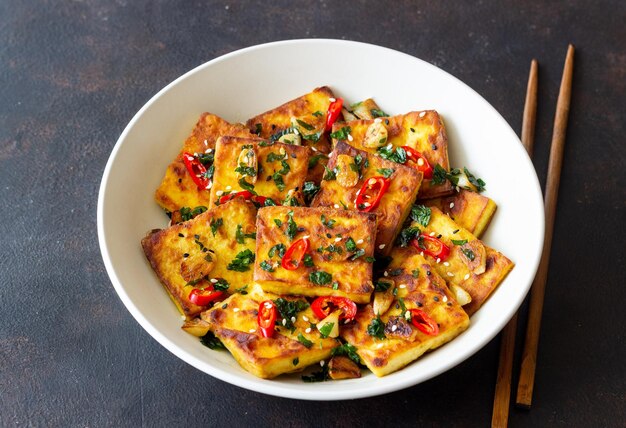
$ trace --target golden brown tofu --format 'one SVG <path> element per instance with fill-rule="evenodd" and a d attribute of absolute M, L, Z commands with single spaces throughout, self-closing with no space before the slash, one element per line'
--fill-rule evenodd
<path fill-rule="evenodd" d="M 157 276 L 181 311 L 189 320 L 208 307 L 195 305 L 188 297 L 194 288 L 201 288 L 212 285 L 216 287 L 228 285 L 227 293 L 232 293 L 238 288 L 251 283 L 255 244 L 254 236 L 256 215 L 256 207 L 240 198 L 237 198 L 227 204 L 213 208 L 193 219 L 166 229 L 151 232 L 142 241 L 142 247 Z M 214 285 L 217 279 L 219 285 Z"/>
<path fill-rule="evenodd" d="M 445 128 L 440 116 L 436 111 L 429 111 L 415 112 L 384 118 L 337 123 L 333 127 L 333 144 L 336 145 L 337 141 L 342 140 L 359 149 L 385 157 L 406 163 L 406 157 L 397 151 L 398 147 L 407 146 L 416 150 L 424 156 L 433 168 L 439 163 L 447 172 L 450 168 L 448 154 L 448 143 Z M 419 199 L 428 199 L 451 194 L 453 190 L 452 186 L 448 181 L 435 185 L 431 179 L 424 179 L 419 195 Z M 349 127 L 350 131 L 344 140 L 342 133 L 336 134 L 340 129 Z M 416 165 L 411 161 L 407 165 Z"/>
<path fill-rule="evenodd" d="M 222 196 L 245 190 L 253 191 L 260 196 L 272 199 L 275 203 L 288 205 L 295 204 L 303 205 L 302 190 L 306 175 L 309 156 L 309 150 L 304 147 L 280 143 L 269 143 L 258 140 L 226 136 L 219 139 L 216 145 L 213 185 L 211 189 L 210 206 L 217 204 Z"/>
<path fill-rule="evenodd" d="M 293 144 L 309 147 L 311 152 L 311 161 L 312 167 L 309 172 L 307 180 L 319 183 L 324 172 L 327 157 L 321 155 L 328 154 L 331 150 L 330 142 L 327 135 L 324 131 L 328 108 L 334 95 L 330 88 L 324 86 L 273 109 L 249 119 L 246 123 L 250 131 L 265 139 L 275 141 L 280 139 L 289 141 Z"/>
<path fill-rule="evenodd" d="M 308 296 L 325 296 L 330 295 L 347 297 L 357 303 L 367 303 L 373 290 L 372 277 L 372 260 L 376 230 L 376 219 L 374 215 L 360 212 L 327 208 L 271 207 L 266 207 L 259 210 L 257 218 L 257 241 L 254 279 L 264 290 L 280 294 L 292 294 Z M 288 252 L 293 243 L 301 239 L 306 239 L 309 244 L 308 250 L 295 270 L 288 270 L 281 265 L 281 260 Z"/>
<path fill-rule="evenodd" d="M 257 321 L 257 316 L 260 303 L 269 300 L 277 300 L 279 296 L 262 292 L 258 287 L 254 287 L 247 295 L 235 294 L 211 309 L 202 313 L 202 319 L 208 324 L 208 328 L 219 338 L 235 359 L 244 369 L 261 378 L 273 378 L 281 374 L 299 371 L 306 367 L 329 357 L 333 348 L 340 345 L 336 339 L 322 338 L 317 328 L 310 328 L 311 322 L 317 320 L 309 306 L 295 315 L 295 322 L 286 319 L 283 327 L 283 317 L 279 314 L 273 338 L 262 337 Z M 283 298 L 289 300 L 299 299 Z"/>
<path fill-rule="evenodd" d="M 469 327 L 469 317 L 454 299 L 445 282 L 422 256 L 408 248 L 395 248 L 391 254 L 393 260 L 388 268 L 394 276 L 383 277 L 378 281 L 389 284 L 390 290 L 395 289 L 395 300 L 385 313 L 375 314 L 371 304 L 359 310 L 355 322 L 341 327 L 341 336 L 349 343 L 357 348 L 357 353 L 369 369 L 377 376 L 383 376 L 398 370 L 420 357 L 424 353 L 448 342 Z M 410 319 L 415 314 L 410 311 L 416 309 L 423 311 L 437 326 L 437 334 L 428 334 L 415 327 Z M 376 336 L 370 335 L 368 329 L 369 325 Z"/>
<path fill-rule="evenodd" d="M 228 135 L 244 137 L 250 137 L 251 135 L 248 129 L 241 124 L 231 124 L 217 116 L 209 113 L 202 113 L 191 134 L 186 140 L 181 151 L 168 167 L 161 183 L 155 193 L 155 201 L 167 211 L 173 212 L 183 207 L 194 208 L 198 206 L 209 206 L 209 189 L 200 189 L 192 179 L 183 161 L 183 153 L 200 154 L 206 159 L 206 168 L 210 168 L 212 154 L 215 148 L 215 144 L 218 138 L 223 135 Z"/>
<path fill-rule="evenodd" d="M 419 228 L 423 234 L 435 237 L 441 240 L 450 250 L 449 256 L 438 263 L 430 255 L 426 256 L 438 273 L 447 280 L 451 287 L 457 286 L 466 291 L 471 297 L 471 302 L 463 306 L 467 313 L 471 315 L 479 309 L 493 291 L 504 280 L 515 264 L 502 254 L 486 245 L 467 230 L 463 228 L 436 207 L 431 207 L 430 223 L 426 226 L 413 221 L 410 226 Z M 409 244 L 408 249 L 416 253 L 421 251 Z"/>
<path fill-rule="evenodd" d="M 371 211 L 377 216 L 377 229 L 375 251 L 383 256 L 388 254 L 396 237 L 409 213 L 422 181 L 422 173 L 412 168 L 392 162 L 353 147 L 340 141 L 331 155 L 328 165 L 329 170 L 335 173 L 330 174 L 322 181 L 320 190 L 312 201 L 311 206 L 318 207 L 326 207 L 343 208 L 356 211 L 358 207 L 356 201 L 359 193 L 364 185 L 373 177 L 387 176 L 390 183 L 388 188 L 380 200 L 378 206 Z"/>
<path fill-rule="evenodd" d="M 462 189 L 458 193 L 445 197 L 426 200 L 417 202 L 430 207 L 435 207 L 439 209 L 444 213 L 449 215 L 457 224 L 466 229 L 477 237 L 481 236 L 489 224 L 495 212 L 497 207 L 494 201 L 487 197 L 478 193 Z"/>

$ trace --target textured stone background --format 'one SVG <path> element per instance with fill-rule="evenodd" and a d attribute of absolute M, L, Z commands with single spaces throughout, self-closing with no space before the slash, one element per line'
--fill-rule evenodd
<path fill-rule="evenodd" d="M 555 106 L 567 42 L 577 45 L 572 104 L 541 340 L 533 410 L 511 410 L 511 426 L 624 426 L 626 419 L 625 279 L 624 275 L 625 169 L 624 135 L 626 64 L 625 5 L 620 1 L 519 2 L 515 1 L 451 2 L 380 1 L 376 2 L 282 1 L 245 3 L 184 1 L 4 1 L 0 2 L 0 331 L 0 426 L 27 425 L 78 426 L 266 425 L 277 426 L 485 426 L 490 422 L 499 343 L 497 338 L 463 364 L 419 386 L 377 398 L 333 403 L 301 402 L 248 392 L 205 375 L 168 353 L 137 324 L 118 299 L 104 269 L 97 242 L 96 221 L 97 193 L 104 166 L 117 138 L 134 113 L 163 86 L 199 64 L 237 49 L 274 40 L 315 37 L 352 39 L 390 47 L 427 60 L 463 80 L 493 104 L 515 130 L 520 128 L 529 63 L 534 56 L 540 63 L 539 106 L 534 163 L 544 183 Z"/>

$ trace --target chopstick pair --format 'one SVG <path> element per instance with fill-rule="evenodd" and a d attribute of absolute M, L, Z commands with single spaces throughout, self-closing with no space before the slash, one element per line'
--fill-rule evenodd
<path fill-rule="evenodd" d="M 574 52 L 574 46 L 569 44 L 557 104 L 551 146 L 546 187 L 544 199 L 545 209 L 545 235 L 542 255 L 535 279 L 532 284 L 529 308 L 529 315 L 517 391 L 516 404 L 521 407 L 530 408 L 534 384 L 538 343 L 553 233 L 556 208 L 568 117 L 570 107 Z M 508 423 L 512 370 L 518 315 L 517 312 L 502 331 L 500 353 L 492 419 L 492 427 L 506 427 Z M 522 143 L 531 157 L 533 152 L 537 102 L 537 61 L 532 59 L 524 110 L 522 130 Z"/>

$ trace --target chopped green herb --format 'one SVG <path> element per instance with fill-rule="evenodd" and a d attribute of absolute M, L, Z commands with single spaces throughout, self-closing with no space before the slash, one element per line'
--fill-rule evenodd
<path fill-rule="evenodd" d="M 210 228 L 213 235 L 214 236 L 216 236 L 218 230 L 223 224 L 223 220 L 222 218 L 218 218 L 216 219 L 212 219 L 210 223 Z"/>
<path fill-rule="evenodd" d="M 311 114 L 314 116 L 318 117 L 322 117 L 323 115 L 323 113 L 322 112 L 318 110 L 319 111 L 317 111 Z"/>
<path fill-rule="evenodd" d="M 311 134 L 307 134 L 301 133 L 301 135 L 304 140 L 308 140 L 314 142 L 314 143 L 318 141 L 319 141 L 320 138 L 323 132 L 324 131 L 319 131 L 319 132 Z"/>
<path fill-rule="evenodd" d="M 267 162 L 273 162 L 277 160 L 281 160 L 285 158 L 286 155 L 282 155 L 278 153 L 272 152 L 270 152 L 267 156 Z"/>
<path fill-rule="evenodd" d="M 329 322 L 330 323 L 325 323 L 319 330 L 320 334 L 322 338 L 327 338 L 332 331 L 333 327 L 334 327 L 335 323 Z"/>
<path fill-rule="evenodd" d="M 412 272 L 413 279 L 414 278 L 418 278 L 419 276 L 419 269 L 414 269 Z"/>
<path fill-rule="evenodd" d="M 273 219 L 274 222 L 278 227 L 282 227 L 282 223 L 283 224 L 281 220 L 279 219 Z"/>
<path fill-rule="evenodd" d="M 309 158 L 308 168 L 311 169 L 315 167 L 319 162 L 320 159 L 327 159 L 328 157 L 329 156 L 319 153 L 317 153 Z"/>
<path fill-rule="evenodd" d="M 367 258 L 366 256 L 364 260 L 369 263 L 373 263 L 377 260 L 373 257 L 369 256 Z"/>
<path fill-rule="evenodd" d="M 309 340 L 300 333 L 298 334 L 297 340 L 303 345 L 308 348 L 312 348 L 311 347 L 313 344 L 313 342 Z"/>
<path fill-rule="evenodd" d="M 211 349 L 215 350 L 222 349 L 226 349 L 222 342 L 221 342 L 219 338 L 217 338 L 213 332 L 209 331 L 207 334 L 200 338 L 200 342 L 205 346 Z"/>
<path fill-rule="evenodd" d="M 389 282 L 383 280 L 379 280 L 374 283 L 375 287 L 375 291 L 379 292 L 383 292 L 388 290 L 393 284 Z"/>
<path fill-rule="evenodd" d="M 334 290 L 338 290 L 339 288 L 339 283 L 336 281 L 335 280 L 332 284 L 332 289 Z"/>
<path fill-rule="evenodd" d="M 464 172 L 468 179 L 471 184 L 472 184 L 477 188 L 477 192 L 481 192 L 486 189 L 485 188 L 486 184 L 482 179 L 478 178 L 477 178 L 472 174 L 469 171 L 465 166 L 464 168 Z"/>
<path fill-rule="evenodd" d="M 242 189 L 250 191 L 253 195 L 257 195 L 256 191 L 254 189 L 254 185 L 251 184 L 246 181 L 244 177 L 243 177 L 238 180 L 239 187 L 240 186 Z"/>
<path fill-rule="evenodd" d="M 344 126 L 346 127 L 343 127 L 339 130 L 330 134 L 330 137 L 339 140 L 347 140 L 349 135 L 352 129 L 348 126 Z"/>
<path fill-rule="evenodd" d="M 296 119 L 296 122 L 303 128 L 308 131 L 311 131 L 315 129 L 315 127 L 308 123 L 299 119 Z"/>
<path fill-rule="evenodd" d="M 277 244 L 270 248 L 269 252 L 268 250 L 268 255 L 271 259 L 276 253 L 280 259 L 284 256 L 286 250 L 286 246 L 284 244 L 280 243 L 281 244 Z"/>
<path fill-rule="evenodd" d="M 443 184 L 448 178 L 448 173 L 440 164 L 436 164 L 433 171 L 432 183 L 436 185 Z"/>
<path fill-rule="evenodd" d="M 357 247 L 355 242 L 352 237 L 350 237 L 346 240 L 345 247 L 346 245 L 346 250 L 350 252 L 353 252 L 357 250 Z"/>
<path fill-rule="evenodd" d="M 328 369 L 328 365 L 326 364 L 320 371 L 314 372 L 310 375 L 302 375 L 301 377 L 304 383 L 322 382 L 325 381 L 329 379 Z"/>
<path fill-rule="evenodd" d="M 283 176 L 278 172 L 276 172 L 272 174 L 272 179 L 273 179 L 276 186 L 281 192 L 285 189 L 285 184 L 283 178 Z"/>
<path fill-rule="evenodd" d="M 282 169 L 276 172 L 279 174 L 281 175 L 285 175 L 290 172 L 290 167 L 286 160 L 282 159 L 281 162 Z"/>
<path fill-rule="evenodd" d="M 249 270 L 249 265 L 254 262 L 255 258 L 254 253 L 249 249 L 240 252 L 236 255 L 235 259 L 228 264 L 227 269 L 228 270 L 236 271 L 240 272 L 244 272 Z"/>
<path fill-rule="evenodd" d="M 298 313 L 308 308 L 309 304 L 303 300 L 299 300 L 293 301 L 285 299 L 281 297 L 273 301 L 274 302 L 281 317 L 281 318 L 285 320 L 285 324 L 283 324 L 284 327 L 291 330 L 295 328 L 291 319 L 297 316 Z"/>
<path fill-rule="evenodd" d="M 402 268 L 398 268 L 396 269 L 390 270 L 389 273 L 390 276 L 395 277 L 401 275 L 403 273 L 403 269 Z"/>
<path fill-rule="evenodd" d="M 403 316 L 406 314 L 407 310 L 405 303 L 403 298 L 399 298 L 398 301 L 399 304 L 401 308 Z"/>
<path fill-rule="evenodd" d="M 385 178 L 389 178 L 395 171 L 395 169 L 389 168 L 380 168 L 382 169 L 377 169 L 377 172 L 384 176 Z"/>
<path fill-rule="evenodd" d="M 202 206 L 198 206 L 192 209 L 188 207 L 181 207 L 179 211 L 182 219 L 183 221 L 187 221 L 206 211 L 208 207 Z"/>
<path fill-rule="evenodd" d="M 254 177 L 257 175 L 257 171 L 255 168 L 247 166 L 243 163 L 240 163 L 238 167 L 236 169 L 235 167 L 235 172 L 240 174 L 243 176 L 249 176 Z"/>
<path fill-rule="evenodd" d="M 292 363 L 295 367 L 296 366 L 299 364 L 299 358 L 297 357 L 293 359 Z"/>
<path fill-rule="evenodd" d="M 451 240 L 451 242 L 455 245 L 460 246 L 464 245 L 469 241 L 466 239 L 462 239 L 464 240 Z"/>
<path fill-rule="evenodd" d="M 394 148 L 391 144 L 386 146 L 381 147 L 376 151 L 381 158 L 402 164 L 406 163 L 407 158 L 406 155 L 406 150 L 401 147 Z"/>
<path fill-rule="evenodd" d="M 265 203 L 264 201 L 264 205 L 265 207 L 272 206 L 276 206 L 276 204 L 272 198 L 266 198 Z"/>
<path fill-rule="evenodd" d="M 357 250 L 350 258 L 351 261 L 357 260 L 357 259 L 365 254 L 365 250 L 363 249 L 357 249 Z M 372 263 L 374 261 L 373 257 L 369 257 L 364 260 L 368 261 L 368 259 L 372 259 Z"/>
<path fill-rule="evenodd" d="M 375 337 L 379 339 L 385 339 L 386 337 L 384 333 L 384 324 L 381 319 L 379 314 L 373 319 L 367 328 L 367 333 L 371 336 Z"/>
<path fill-rule="evenodd" d="M 237 292 L 243 295 L 247 295 L 249 293 L 245 290 L 247 290 L 248 285 L 245 285 L 239 288 L 235 289 L 235 292 Z"/>
<path fill-rule="evenodd" d="M 475 256 L 472 250 L 468 249 L 462 249 L 463 254 L 471 261 L 473 261 L 475 258 Z"/>
<path fill-rule="evenodd" d="M 215 290 L 220 291 L 224 291 L 228 289 L 229 287 L 229 282 L 222 278 L 218 278 L 216 282 L 212 283 L 213 286 Z"/>
<path fill-rule="evenodd" d="M 260 135 L 262 131 L 262 124 L 260 123 L 256 123 L 255 126 L 255 133 L 258 135 Z"/>
<path fill-rule="evenodd" d="M 332 219 L 327 219 L 325 215 L 323 213 L 320 218 L 323 225 L 331 229 L 333 228 L 335 223 L 336 223 L 336 220 Z"/>
<path fill-rule="evenodd" d="M 325 285 L 331 283 L 332 279 L 332 275 L 326 272 L 322 271 L 317 271 L 309 274 L 309 281 L 317 285 Z"/>
<path fill-rule="evenodd" d="M 303 258 L 303 263 L 305 267 L 313 267 L 314 265 L 313 259 L 311 255 L 309 254 L 305 254 Z"/>
<path fill-rule="evenodd" d="M 401 247 L 407 247 L 411 241 L 418 236 L 422 232 L 418 227 L 413 226 L 402 229 L 396 241 L 397 245 Z"/>
<path fill-rule="evenodd" d="M 375 118 L 382 117 L 387 117 L 390 116 L 383 111 L 379 109 L 370 109 L 370 111 L 371 115 Z"/>
<path fill-rule="evenodd" d="M 302 189 L 305 199 L 308 203 L 310 203 L 314 196 L 319 192 L 320 188 L 320 187 L 315 184 L 315 183 L 311 181 L 306 181 L 308 182 L 305 182 Z"/>
<path fill-rule="evenodd" d="M 325 173 L 323 177 L 323 180 L 329 181 L 337 179 L 336 178 L 336 173 L 335 169 L 330 169 L 326 166 L 324 166 L 325 170 Z"/>
<path fill-rule="evenodd" d="M 347 343 L 345 343 L 340 346 L 332 349 L 331 356 L 339 356 L 343 355 L 348 356 L 351 360 L 357 364 L 361 364 L 360 357 L 358 356 L 356 347 L 353 346 Z"/>
<path fill-rule="evenodd" d="M 431 216 L 431 208 L 427 207 L 423 205 L 415 205 L 411 208 L 410 217 L 411 219 L 426 227 L 429 224 Z"/>
<path fill-rule="evenodd" d="M 260 263 L 260 267 L 264 270 L 268 272 L 274 272 L 274 269 L 272 265 L 267 261 L 263 261 Z"/>
<path fill-rule="evenodd" d="M 287 229 L 285 233 L 291 239 L 289 240 L 293 240 L 297 232 L 298 227 L 297 226 L 296 222 L 293 220 L 293 216 L 294 212 L 289 210 L 288 214 Z"/>

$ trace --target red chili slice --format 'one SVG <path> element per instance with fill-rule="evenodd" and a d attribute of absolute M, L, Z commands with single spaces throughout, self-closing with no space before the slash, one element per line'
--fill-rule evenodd
<path fill-rule="evenodd" d="M 329 314 L 337 309 L 341 309 L 342 313 L 339 318 L 341 320 L 352 320 L 356 316 L 357 308 L 356 304 L 351 300 L 349 298 L 333 296 L 322 296 L 314 300 L 311 305 L 311 308 L 317 318 L 321 320 L 327 317 Z"/>
<path fill-rule="evenodd" d="M 435 336 L 439 334 L 439 327 L 437 323 L 428 315 L 423 311 L 419 309 L 411 309 L 411 323 L 419 330 L 426 334 L 431 336 Z"/>
<path fill-rule="evenodd" d="M 183 155 L 183 161 L 186 168 L 195 184 L 201 189 L 210 189 L 211 179 L 206 176 L 207 170 L 206 168 L 196 157 L 189 153 L 185 152 Z"/>
<path fill-rule="evenodd" d="M 411 243 L 415 248 L 436 259 L 440 259 L 440 261 L 445 261 L 448 257 L 450 253 L 450 248 L 440 240 L 434 237 L 428 235 L 420 234 L 417 238 L 412 240 Z"/>
<path fill-rule="evenodd" d="M 343 104 L 343 99 L 338 97 L 335 101 L 331 102 L 328 109 L 326 122 L 325 131 L 327 132 L 331 130 L 333 125 L 337 120 L 341 112 Z"/>
<path fill-rule="evenodd" d="M 369 212 L 377 207 L 382 197 L 390 186 L 390 180 L 382 176 L 375 176 L 366 180 L 359 192 L 355 202 L 356 210 L 364 212 Z"/>
<path fill-rule="evenodd" d="M 250 200 L 257 203 L 262 206 L 264 205 L 267 198 L 263 196 L 254 195 L 249 191 L 245 190 L 241 191 L 232 193 L 220 197 L 219 202 L 220 205 L 225 203 L 237 197 L 241 197 L 246 200 Z"/>
<path fill-rule="evenodd" d="M 304 256 L 307 252 L 309 248 L 309 240 L 305 238 L 301 238 L 296 241 L 288 248 L 283 257 L 281 261 L 282 267 L 288 270 L 296 270 L 300 265 Z"/>
<path fill-rule="evenodd" d="M 205 306 L 213 301 L 218 300 L 223 296 L 224 292 L 222 291 L 215 291 L 213 287 L 210 286 L 203 289 L 194 288 L 191 292 L 189 296 L 189 300 L 193 303 L 199 306 Z"/>
<path fill-rule="evenodd" d="M 433 169 L 431 165 L 428 161 L 425 156 L 416 150 L 408 146 L 401 146 L 406 151 L 407 155 L 407 160 L 405 164 L 412 162 L 415 164 L 415 168 L 423 173 L 424 178 L 431 179 L 433 175 Z M 421 158 L 422 162 L 419 162 Z"/>
<path fill-rule="evenodd" d="M 270 338 L 273 336 L 275 323 L 277 316 L 277 310 L 276 306 L 272 300 L 267 300 L 260 303 L 259 307 L 258 312 L 257 322 L 260 330 L 263 337 Z"/>

